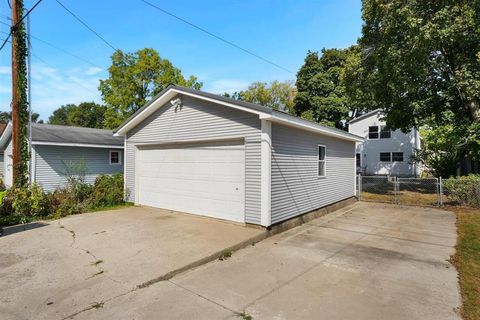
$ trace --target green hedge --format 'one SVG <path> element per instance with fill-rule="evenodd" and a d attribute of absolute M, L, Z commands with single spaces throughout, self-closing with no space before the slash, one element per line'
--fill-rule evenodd
<path fill-rule="evenodd" d="M 124 202 L 123 174 L 116 174 L 114 175 L 102 175 L 98 177 L 93 185 L 86 184 L 80 179 L 69 179 L 67 185 L 52 192 L 44 192 L 41 187 L 35 184 L 29 187 L 23 188 L 11 188 L 4 193 L 0 206 L 0 225 L 9 225 L 28 222 L 40 217 L 44 217 L 59 218 L 65 216 L 108 207 L 122 205 Z"/>
<path fill-rule="evenodd" d="M 448 197 L 449 200 L 454 202 L 460 205 L 474 207 L 480 207 L 480 175 L 471 174 L 471 175 L 454 178 L 447 179 L 443 180 L 443 185 L 444 191 Z"/>

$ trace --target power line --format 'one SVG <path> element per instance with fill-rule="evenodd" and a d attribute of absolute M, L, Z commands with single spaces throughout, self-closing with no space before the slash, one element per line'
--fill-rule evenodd
<path fill-rule="evenodd" d="M 53 44 L 35 36 L 34 35 L 30 35 L 32 39 L 34 39 L 47 45 L 55 49 L 73 57 L 81 61 L 97 68 L 104 69 L 96 64 L 84 58 L 66 50 Z M 8 24 L 0 20 L 0 24 L 2 24 L 6 25 Z M 0 33 L 8 34 L 8 33 L 4 31 L 0 31 Z"/>
<path fill-rule="evenodd" d="M 5 45 L 12 34 L 12 32 L 16 29 L 19 24 L 23 22 L 23 21 L 43 0 L 38 0 L 34 5 L 34 6 L 29 9 L 25 15 L 21 17 L 21 18 L 15 25 L 11 26 L 10 31 L 10 33 L 0 47 L 0 51 L 2 50 Z M 10 19 L 8 16 L 6 17 Z"/>
<path fill-rule="evenodd" d="M 283 67 L 276 63 L 253 52 L 238 45 L 215 34 L 184 19 L 153 4 L 145 0 L 140 0 L 150 6 L 178 20 L 211 36 L 225 43 L 242 51 L 263 61 L 280 69 L 289 73 L 294 74 L 293 72 L 284 67 Z"/>
<path fill-rule="evenodd" d="M 55 1 L 65 10 L 69 13 L 78 21 L 93 33 L 107 45 L 113 49 L 115 52 L 117 49 L 115 47 L 104 38 L 92 28 L 81 19 L 74 13 L 70 10 L 63 4 L 58 0 Z"/>

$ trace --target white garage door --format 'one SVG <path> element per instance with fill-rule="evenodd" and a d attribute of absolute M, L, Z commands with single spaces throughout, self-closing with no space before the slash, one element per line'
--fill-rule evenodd
<path fill-rule="evenodd" d="M 167 146 L 161 147 L 144 147 L 138 150 L 136 164 L 137 174 L 138 202 L 143 205 L 151 206 L 235 221 L 244 222 L 244 146 L 243 142 L 220 143 Z"/>

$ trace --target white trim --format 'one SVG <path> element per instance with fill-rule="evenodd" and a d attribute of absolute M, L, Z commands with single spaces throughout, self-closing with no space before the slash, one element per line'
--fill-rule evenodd
<path fill-rule="evenodd" d="M 272 128 L 271 122 L 267 120 L 261 120 L 261 225 L 267 227 L 271 225 L 271 168 L 272 146 L 271 132 Z"/>
<path fill-rule="evenodd" d="M 135 173 L 134 176 L 135 196 L 134 203 L 135 205 L 139 205 L 139 182 L 138 171 L 137 169 L 140 162 L 141 162 L 139 158 L 141 153 L 140 152 L 138 147 L 135 147 L 134 152 Z"/>
<path fill-rule="evenodd" d="M 56 142 L 38 141 L 34 141 L 33 140 L 32 145 L 44 145 L 61 146 L 82 147 L 100 148 L 117 149 L 122 149 L 125 148 L 121 145 L 107 145 L 95 144 L 75 143 L 70 143 Z"/>
<path fill-rule="evenodd" d="M 36 181 L 36 152 L 35 147 L 34 149 L 32 145 L 31 151 L 31 155 L 30 164 L 31 165 L 30 170 L 30 184 L 34 184 Z"/>
<path fill-rule="evenodd" d="M 164 140 L 156 142 L 155 141 L 151 142 L 141 143 L 133 143 L 133 145 L 137 147 L 148 146 L 153 146 L 157 145 L 159 146 L 166 145 L 185 144 L 192 143 L 192 144 L 205 142 L 206 143 L 213 142 L 217 142 L 239 140 L 244 140 L 246 136 L 242 135 L 232 135 L 234 136 L 229 136 L 214 138 L 206 138 L 208 139 L 203 138 L 183 140 Z"/>
<path fill-rule="evenodd" d="M 318 178 L 326 178 L 327 176 L 327 146 L 324 144 L 317 144 L 317 173 Z M 319 171 L 319 167 L 318 164 L 321 162 L 325 163 L 324 164 L 324 175 L 320 175 Z M 324 159 L 322 160 L 319 159 L 320 152 L 319 151 L 319 147 L 323 147 L 325 151 L 324 154 Z"/>
<path fill-rule="evenodd" d="M 123 164 L 122 163 L 121 151 L 117 150 L 109 150 L 109 164 L 114 166 L 118 166 Z M 112 163 L 111 158 L 113 152 L 119 153 L 118 154 L 118 158 L 119 162 L 117 163 Z"/>
<path fill-rule="evenodd" d="M 358 136 L 353 135 L 346 132 L 344 133 L 309 122 L 305 120 L 299 119 L 287 114 L 280 113 L 276 113 L 265 117 L 260 116 L 260 120 L 261 119 L 269 120 L 275 123 L 278 123 L 297 128 L 304 130 L 322 134 L 324 135 L 342 139 L 345 140 L 357 142 L 362 142 L 365 140 Z"/>
<path fill-rule="evenodd" d="M 0 148 L 6 148 L 6 146 L 7 142 L 11 135 L 12 131 L 12 125 L 11 121 L 9 121 L 0 138 Z"/>
<path fill-rule="evenodd" d="M 127 135 L 125 135 L 124 140 L 124 154 L 123 171 L 124 195 L 124 200 L 127 201 L 127 160 Z"/>

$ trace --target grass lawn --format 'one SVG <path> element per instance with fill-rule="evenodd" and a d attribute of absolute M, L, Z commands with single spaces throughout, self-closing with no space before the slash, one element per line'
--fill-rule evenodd
<path fill-rule="evenodd" d="M 437 206 L 438 202 L 438 195 L 433 193 L 424 193 L 408 191 L 400 191 L 397 197 L 399 204 L 409 205 L 428 206 Z M 361 201 L 369 201 L 380 202 L 395 203 L 395 198 L 393 192 L 378 193 L 362 192 L 361 197 Z"/>
<path fill-rule="evenodd" d="M 471 209 L 455 207 L 446 208 L 455 212 L 457 216 L 457 231 L 458 237 L 455 254 L 452 258 L 453 263 L 456 267 L 458 271 L 460 288 L 463 302 L 462 311 L 462 315 L 464 319 L 469 320 L 480 319 L 480 209 Z"/>

